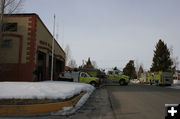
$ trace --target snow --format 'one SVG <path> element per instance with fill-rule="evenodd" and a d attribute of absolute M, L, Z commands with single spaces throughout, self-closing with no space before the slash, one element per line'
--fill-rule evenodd
<path fill-rule="evenodd" d="M 167 88 L 179 89 L 180 89 L 180 85 L 173 85 Z"/>
<path fill-rule="evenodd" d="M 180 89 L 180 80 L 173 80 L 173 84 L 169 87 L 167 88 Z"/>
<path fill-rule="evenodd" d="M 82 91 L 87 91 L 87 93 L 83 95 L 76 105 L 73 107 L 65 107 L 57 112 L 54 112 L 50 114 L 53 115 L 68 115 L 73 113 L 83 105 L 87 100 L 95 88 L 89 84 L 72 82 L 53 81 L 45 81 L 43 82 L 0 82 L 0 99 L 10 99 L 14 98 L 21 99 L 41 99 L 45 98 L 52 99 L 64 99 L 69 98 L 75 95 L 80 93 Z"/>
<path fill-rule="evenodd" d="M 173 80 L 173 84 L 180 84 L 180 80 Z"/>
<path fill-rule="evenodd" d="M 133 79 L 129 81 L 131 82 L 129 83 L 137 84 L 141 82 L 137 79 Z"/>
<path fill-rule="evenodd" d="M 46 98 L 51 99 L 64 99 L 69 98 L 75 95 L 80 93 L 82 91 L 92 92 L 95 88 L 92 86 L 88 84 L 82 83 L 69 82 L 55 81 L 45 81 L 43 82 L 0 82 L 0 99 L 10 99 L 14 98 L 21 99 L 42 99 Z"/>
<path fill-rule="evenodd" d="M 93 92 L 87 92 L 79 101 L 75 106 L 76 107 L 65 107 L 61 110 L 59 110 L 58 112 L 54 112 L 50 114 L 52 115 L 69 115 L 75 113 L 76 111 L 77 110 L 85 103 L 91 94 Z"/>

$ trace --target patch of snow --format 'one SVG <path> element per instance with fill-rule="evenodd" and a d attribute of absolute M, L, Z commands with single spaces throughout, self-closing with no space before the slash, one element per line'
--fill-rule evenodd
<path fill-rule="evenodd" d="M 51 115 L 69 115 L 75 113 L 76 111 L 77 110 L 85 103 L 93 91 L 93 90 L 88 92 L 84 95 L 83 96 L 78 102 L 75 106 L 76 107 L 65 107 L 61 110 L 60 111 L 51 113 Z"/>
<path fill-rule="evenodd" d="M 14 98 L 19 99 L 42 99 L 46 98 L 51 99 L 64 99 L 72 97 L 77 94 L 78 94 L 82 91 L 86 91 L 87 93 L 83 95 L 76 105 L 74 106 L 76 107 L 65 107 L 57 112 L 54 112 L 50 114 L 53 115 L 68 115 L 73 113 L 83 105 L 87 100 L 95 88 L 89 84 L 72 82 L 54 81 L 45 81 L 43 82 L 0 82 L 0 99 L 10 99 Z"/>
<path fill-rule="evenodd" d="M 51 99 L 64 99 L 69 98 L 75 95 L 80 93 L 82 91 L 92 92 L 95 88 L 89 84 L 72 82 L 54 81 L 45 81 L 43 82 L 0 82 L 0 99 L 10 99 L 14 98 L 19 99 L 42 99 L 46 98 Z"/>
<path fill-rule="evenodd" d="M 137 79 L 133 79 L 129 81 L 131 82 L 129 83 L 137 84 L 141 82 Z"/>
<path fill-rule="evenodd" d="M 173 80 L 173 84 L 180 84 L 180 80 Z"/>
<path fill-rule="evenodd" d="M 173 84 L 169 87 L 166 88 L 180 89 L 180 80 L 173 80 Z"/>
<path fill-rule="evenodd" d="M 173 85 L 167 88 L 179 89 L 180 89 L 180 85 Z"/>

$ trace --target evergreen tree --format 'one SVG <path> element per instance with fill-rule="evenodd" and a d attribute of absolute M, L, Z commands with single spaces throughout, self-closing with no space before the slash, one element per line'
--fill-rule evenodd
<path fill-rule="evenodd" d="M 130 60 L 126 65 L 124 69 L 123 68 L 123 73 L 128 76 L 131 78 L 129 79 L 133 79 L 137 78 L 135 69 L 134 65 L 134 61 L 132 60 Z"/>
<path fill-rule="evenodd" d="M 161 71 L 165 72 L 166 71 L 172 71 L 172 67 L 173 63 L 170 57 L 170 52 L 168 48 L 167 49 L 167 44 L 166 44 L 160 39 L 157 44 L 155 48 L 157 49 L 154 50 L 154 54 L 152 66 L 150 70 L 152 71 L 150 72 L 156 72 Z"/>
<path fill-rule="evenodd" d="M 91 62 L 90 58 L 88 58 L 88 60 L 84 66 L 82 67 L 85 68 L 90 69 L 94 69 L 94 67 Z"/>
<path fill-rule="evenodd" d="M 114 70 L 118 70 L 118 68 L 116 66 L 112 69 Z"/>
<path fill-rule="evenodd" d="M 86 61 L 86 65 L 91 66 L 92 64 L 89 56 L 87 63 Z"/>
<path fill-rule="evenodd" d="M 138 75 L 137 73 L 138 77 L 140 77 L 141 73 L 145 72 L 144 71 L 142 66 L 141 64 L 138 71 Z"/>

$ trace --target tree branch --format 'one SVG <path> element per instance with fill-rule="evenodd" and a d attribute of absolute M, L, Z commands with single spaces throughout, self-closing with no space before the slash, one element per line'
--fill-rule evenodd
<path fill-rule="evenodd" d="M 20 4 L 21 4 L 22 0 L 19 0 L 19 1 L 16 6 L 15 8 L 10 11 L 9 10 L 9 14 L 11 14 L 17 9 Z"/>

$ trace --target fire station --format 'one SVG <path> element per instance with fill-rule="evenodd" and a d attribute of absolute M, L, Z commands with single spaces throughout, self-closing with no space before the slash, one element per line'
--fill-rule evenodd
<path fill-rule="evenodd" d="M 36 81 L 50 80 L 51 71 L 52 51 L 52 43 L 53 37 L 38 15 L 33 13 L 31 14 L 18 14 L 4 15 L 3 26 L 2 38 L 0 42 L 0 81 Z M 55 39 L 54 44 L 54 65 L 53 63 L 54 69 L 53 67 L 54 80 L 58 78 L 59 73 L 64 71 L 65 65 L 65 53 L 61 47 Z M 36 74 L 37 78 L 35 80 L 35 76 Z"/>

